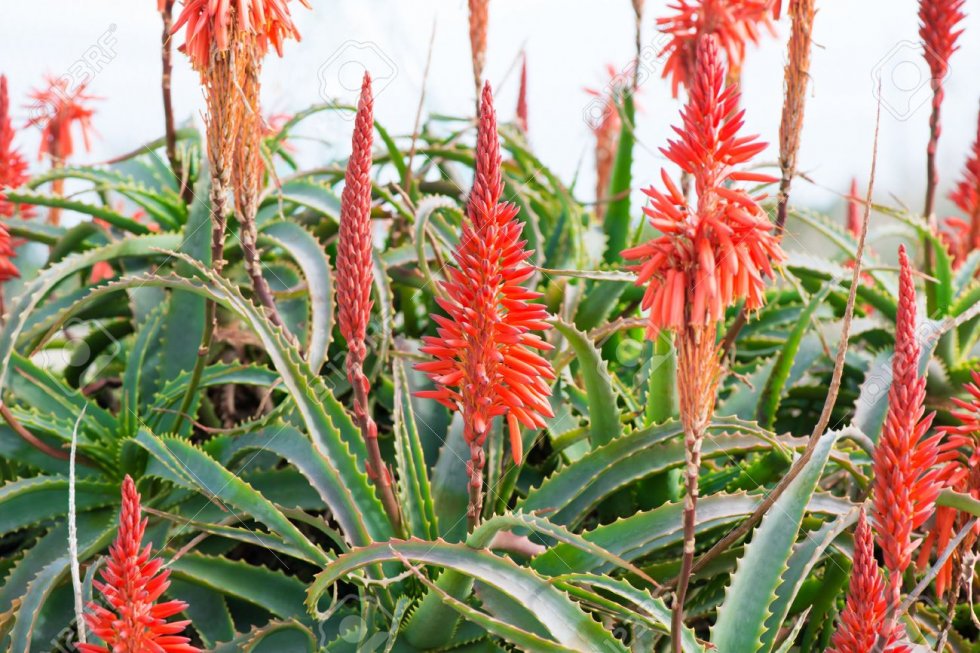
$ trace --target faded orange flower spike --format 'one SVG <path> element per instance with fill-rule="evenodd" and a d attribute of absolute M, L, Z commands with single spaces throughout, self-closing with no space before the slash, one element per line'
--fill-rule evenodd
<path fill-rule="evenodd" d="M 186 24 L 186 40 L 180 49 L 190 58 L 195 69 L 204 72 L 208 67 L 213 45 L 219 52 L 229 49 L 231 24 L 233 20 L 237 21 L 239 31 L 256 35 L 261 53 L 265 54 L 270 43 L 281 57 L 283 42 L 289 38 L 301 40 L 288 7 L 288 0 L 188 0 L 172 28 L 173 34 Z M 311 8 L 307 0 L 299 0 L 307 9 Z"/>
<path fill-rule="evenodd" d="M 663 77 L 671 79 L 672 93 L 675 98 L 681 86 L 688 87 L 695 77 L 698 43 L 702 36 L 714 35 L 725 52 L 730 74 L 737 76 L 743 62 L 747 43 L 758 43 L 762 27 L 771 30 L 770 0 L 676 0 L 669 7 L 671 15 L 657 19 L 657 28 L 670 38 L 659 54 L 666 55 Z"/>
<path fill-rule="evenodd" d="M 127 475 L 122 484 L 122 503 L 118 535 L 110 550 L 109 562 L 101 572 L 102 582 L 93 582 L 109 605 L 110 610 L 94 602 L 90 603 L 84 617 L 91 631 L 104 642 L 105 646 L 77 642 L 76 647 L 83 653 L 200 653 L 200 649 L 189 644 L 190 639 L 180 634 L 190 622 L 186 621 L 166 622 L 168 618 L 185 610 L 187 603 L 177 600 L 156 603 L 169 586 L 169 570 L 161 570 L 163 560 L 151 557 L 150 544 L 141 549 L 147 518 L 141 518 L 140 496 L 131 477 Z"/>
<path fill-rule="evenodd" d="M 773 182 L 773 176 L 735 170 L 767 147 L 753 136 L 738 136 L 745 112 L 738 110 L 739 94 L 735 86 L 724 87 L 726 71 L 715 37 L 705 37 L 698 48 L 699 73 L 682 114 L 682 126 L 674 129 L 680 136 L 660 151 L 693 178 L 698 202 L 692 208 L 664 169 L 661 173 L 665 191 L 651 187 L 643 192 L 651 199 L 651 207 L 643 209 L 652 224 L 663 235 L 621 253 L 626 260 L 640 261 L 635 267 L 638 285 L 647 284 L 642 306 L 649 311 L 650 333 L 663 329 L 716 323 L 723 319 L 726 308 L 742 298 L 748 311 L 760 308 L 764 301 L 764 277 L 773 275 L 772 267 L 786 258 L 764 210 L 758 204 L 765 196 L 753 196 L 730 182 Z"/>
<path fill-rule="evenodd" d="M 39 127 L 42 133 L 39 151 L 39 160 L 47 153 L 55 162 L 63 162 L 70 158 L 75 150 L 72 130 L 77 124 L 86 150 L 90 149 L 91 118 L 94 114 L 88 103 L 99 98 L 86 93 L 86 83 L 73 87 L 67 78 L 56 78 L 47 76 L 45 88 L 33 90 L 31 97 L 34 101 L 30 108 L 33 115 L 28 124 Z"/>
<path fill-rule="evenodd" d="M 980 249 L 980 114 L 978 114 L 977 136 L 974 141 L 960 180 L 948 197 L 963 213 L 965 218 L 951 217 L 946 220 L 946 224 L 950 231 L 945 234 L 950 244 L 950 249 L 957 263 L 961 263 L 972 250 Z"/>
<path fill-rule="evenodd" d="M 468 0 L 469 14 L 469 34 L 471 46 L 472 67 L 477 91 L 483 82 L 483 72 L 485 64 L 489 15 L 489 0 Z"/>
<path fill-rule="evenodd" d="M 881 435 L 874 452 L 873 465 L 875 474 L 873 489 L 875 521 L 894 600 L 900 596 L 902 575 L 909 565 L 916 545 L 911 534 L 932 515 L 936 498 L 942 484 L 936 464 L 940 436 L 925 437 L 935 413 L 923 417 L 926 379 L 918 371 L 921 348 L 916 336 L 916 295 L 911 265 L 904 246 L 899 246 L 900 280 L 894 354 L 892 364 L 892 382 L 888 395 L 888 408 Z"/>
<path fill-rule="evenodd" d="M 595 110 L 590 112 L 588 123 L 595 137 L 596 199 L 596 217 L 601 221 L 605 213 L 607 197 L 609 193 L 611 179 L 621 126 L 621 118 L 618 105 L 618 99 L 623 90 L 624 82 L 612 65 L 607 65 L 609 80 L 605 88 L 601 90 L 586 88 L 585 92 L 598 99 L 589 107 Z"/>
<path fill-rule="evenodd" d="M 879 635 L 885 628 L 887 605 L 884 579 L 874 556 L 874 542 L 871 528 L 862 509 L 854 537 L 854 553 L 846 604 L 840 615 L 840 623 L 832 638 L 828 653 L 867 653 L 872 650 Z M 911 651 L 910 647 L 902 641 L 905 637 L 904 628 L 893 626 L 885 648 L 886 653 L 906 653 Z"/>
<path fill-rule="evenodd" d="M 470 443 L 474 471 L 482 471 L 484 442 L 496 417 L 504 417 L 507 422 L 514 461 L 522 460 L 520 427 L 544 428 L 545 418 L 554 416 L 548 400 L 555 375 L 549 362 L 536 352 L 553 348 L 534 332 L 550 328 L 547 310 L 536 301 L 541 295 L 522 286 L 535 272 L 526 262 L 533 253 L 525 249 L 526 241 L 521 240 L 522 224 L 516 220 L 517 206 L 500 202 L 503 189 L 500 166 L 501 156 L 491 90 L 488 83 L 483 90 L 478 133 L 476 171 L 460 241 L 453 255 L 456 266 L 447 267 L 449 279 L 441 284 L 446 296 L 437 300 L 448 316 L 432 316 L 439 326 L 437 336 L 425 337 L 422 351 L 436 359 L 416 366 L 433 380 L 438 389 L 419 393 L 463 414 L 465 440 Z"/>

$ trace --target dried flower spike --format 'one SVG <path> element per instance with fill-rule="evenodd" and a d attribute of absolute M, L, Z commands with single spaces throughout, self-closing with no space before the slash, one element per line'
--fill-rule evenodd
<path fill-rule="evenodd" d="M 447 296 L 438 300 L 448 317 L 435 315 L 438 335 L 425 337 L 422 351 L 436 360 L 420 364 L 416 368 L 428 374 L 438 389 L 418 393 L 462 413 L 465 439 L 471 447 L 470 476 L 471 501 L 469 515 L 471 526 L 478 522 L 482 495 L 483 445 L 495 417 L 506 418 L 513 458 L 517 464 L 522 458 L 520 427 L 544 428 L 545 418 L 554 416 L 548 400 L 555 375 L 549 362 L 536 352 L 553 348 L 534 332 L 549 328 L 546 309 L 535 301 L 541 295 L 522 286 L 535 272 L 526 262 L 532 253 L 524 249 L 525 241 L 521 240 L 522 224 L 516 220 L 517 208 L 512 204 L 500 202 L 503 188 L 500 167 L 501 157 L 491 90 L 488 83 L 483 90 L 478 133 L 476 171 L 460 241 L 453 255 L 456 266 L 447 267 L 449 279 L 441 284 Z"/>
<path fill-rule="evenodd" d="M 479 96 L 479 90 L 483 82 L 483 72 L 485 64 L 489 15 L 489 0 L 468 0 L 469 12 L 469 34 L 471 46 L 472 67 L 475 85 Z"/>
<path fill-rule="evenodd" d="M 688 87 L 695 75 L 698 43 L 702 36 L 714 35 L 727 56 L 729 74 L 736 78 L 743 62 L 747 43 L 758 43 L 762 27 L 771 31 L 771 25 L 769 0 L 676 0 L 669 7 L 673 14 L 656 20 L 658 29 L 669 37 L 669 41 L 659 54 L 666 55 L 663 77 L 671 79 L 673 97 L 677 97 L 680 86 Z"/>
<path fill-rule="evenodd" d="M 840 623 L 832 638 L 829 653 L 867 653 L 872 650 L 879 635 L 885 627 L 887 604 L 884 579 L 874 556 L 874 542 L 871 528 L 862 509 L 854 537 L 854 554 L 846 603 L 840 615 Z M 887 641 L 885 651 L 889 653 L 904 653 L 912 651 L 903 641 L 905 636 L 902 627 L 893 627 Z"/>
<path fill-rule="evenodd" d="M 141 548 L 147 519 L 141 517 L 140 496 L 132 479 L 127 475 L 122 484 L 122 504 L 118 535 L 110 550 L 109 562 L 101 572 L 102 583 L 95 580 L 94 584 L 110 607 L 106 608 L 94 602 L 90 603 L 84 617 L 92 632 L 104 642 L 105 646 L 86 643 L 75 644 L 81 653 L 142 653 L 152 651 L 160 653 L 200 653 L 199 649 L 189 644 L 190 639 L 180 634 L 190 622 L 186 621 L 166 622 L 167 619 L 185 610 L 187 605 L 184 601 L 174 600 L 156 603 L 169 586 L 169 570 L 162 570 L 163 560 L 151 557 L 151 545 Z"/>
<path fill-rule="evenodd" d="M 262 57 L 266 54 L 270 43 L 281 57 L 283 42 L 289 38 L 300 40 L 300 36 L 294 24 L 288 7 L 289 0 L 224 0 L 220 2 L 213 0 L 188 0 L 171 30 L 175 33 L 186 24 L 186 40 L 180 49 L 189 57 L 195 69 L 202 73 L 206 71 L 210 63 L 213 48 L 218 52 L 226 51 L 232 42 L 232 21 L 236 22 L 240 31 L 254 35 Z M 299 0 L 307 9 L 312 8 L 306 0 Z"/>
<path fill-rule="evenodd" d="M 915 546 L 911 533 L 919 527 L 932 515 L 935 501 L 942 484 L 936 464 L 938 454 L 939 436 L 925 437 L 935 413 L 924 417 L 925 379 L 918 371 L 921 348 L 916 336 L 916 295 L 911 266 L 905 249 L 902 245 L 899 250 L 900 272 L 899 300 L 896 322 L 895 349 L 892 367 L 892 382 L 888 395 L 888 408 L 881 435 L 874 452 L 874 510 L 877 529 L 891 588 L 891 598 L 897 602 L 901 589 L 902 575 L 909 565 Z"/>

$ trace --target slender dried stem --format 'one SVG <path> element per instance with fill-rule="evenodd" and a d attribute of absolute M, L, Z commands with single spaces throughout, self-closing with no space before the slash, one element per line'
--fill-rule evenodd
<path fill-rule="evenodd" d="M 686 455 L 685 478 L 686 491 L 683 515 L 684 535 L 682 561 L 672 612 L 672 650 L 676 653 L 682 652 L 682 633 L 684 622 L 684 604 L 691 575 L 695 551 L 696 507 L 699 492 L 698 485 L 703 439 L 713 415 L 718 381 L 720 377 L 720 362 L 715 337 L 716 326 L 688 326 L 678 333 L 678 367 L 677 376 L 681 421 L 683 425 Z"/>
<path fill-rule="evenodd" d="M 880 123 L 880 101 L 877 110 L 873 147 L 873 155 L 864 213 L 842 328 L 834 369 L 827 397 L 822 412 L 803 453 L 777 485 L 763 500 L 752 514 L 696 561 L 692 568 L 692 574 L 697 572 L 749 532 L 800 473 L 811 458 L 828 425 L 840 388 L 857 290 L 860 283 L 860 276 L 870 215 L 872 193 L 874 186 L 877 163 L 878 139 Z"/>
<path fill-rule="evenodd" d="M 475 442 L 470 442 L 470 459 L 467 463 L 467 471 L 469 478 L 469 501 L 467 515 L 469 530 L 472 531 L 479 526 L 483 500 L 483 475 L 486 459 L 482 444 Z"/>

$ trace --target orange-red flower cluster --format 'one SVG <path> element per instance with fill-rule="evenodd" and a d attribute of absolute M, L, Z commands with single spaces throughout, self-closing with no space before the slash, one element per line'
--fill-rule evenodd
<path fill-rule="evenodd" d="M 786 258 L 766 214 L 759 204 L 765 195 L 753 196 L 746 191 L 732 186 L 731 182 L 775 182 L 770 176 L 735 170 L 766 147 L 753 136 L 739 136 L 745 112 L 738 110 L 739 96 L 736 86 L 725 87 L 725 68 L 715 37 L 702 38 L 698 51 L 698 73 L 682 115 L 682 126 L 674 129 L 680 137 L 660 151 L 693 178 L 698 204 L 690 208 L 685 197 L 662 169 L 664 192 L 652 187 L 644 191 L 653 204 L 644 211 L 661 236 L 622 252 L 625 259 L 642 261 L 632 269 L 638 272 L 637 284 L 648 284 L 641 306 L 650 311 L 650 329 L 678 328 L 687 325 L 707 325 L 723 319 L 726 308 L 742 298 L 748 311 L 758 309 L 764 302 L 764 277 L 773 275 L 772 266 Z"/>
<path fill-rule="evenodd" d="M 963 213 L 965 218 L 951 217 L 946 220 L 946 225 L 952 230 L 946 234 L 951 251 L 957 262 L 961 262 L 972 250 L 980 249 L 980 114 L 978 114 L 977 136 L 964 168 L 962 176 L 949 197 Z"/>
<path fill-rule="evenodd" d="M 973 382 L 964 385 L 970 398 L 966 401 L 956 398 L 952 399 L 959 409 L 951 413 L 961 424 L 955 426 L 943 426 L 937 429 L 947 437 L 941 446 L 940 460 L 944 463 L 941 474 L 946 485 L 956 491 L 980 500 L 980 371 L 973 371 L 972 376 Z M 934 523 L 921 549 L 918 562 L 920 567 L 927 565 L 931 551 L 935 548 L 937 554 L 943 551 L 957 532 L 961 515 L 955 508 L 937 505 Z M 952 584 L 954 561 L 952 556 L 943 565 L 936 577 L 936 592 L 941 597 Z M 967 550 L 980 534 L 979 524 L 961 545 Z"/>
<path fill-rule="evenodd" d="M 671 15 L 657 19 L 658 29 L 669 37 L 669 41 L 659 54 L 667 56 L 662 77 L 671 77 L 672 93 L 677 98 L 679 86 L 690 87 L 697 69 L 698 44 L 702 36 L 714 35 L 726 53 L 729 69 L 732 74 L 737 74 L 743 62 L 747 43 L 757 43 L 762 29 L 772 29 L 770 0 L 676 0 L 669 7 Z"/>
<path fill-rule="evenodd" d="M 544 418 L 553 416 L 548 400 L 555 375 L 549 362 L 537 353 L 552 347 L 532 331 L 547 330 L 547 310 L 535 301 L 541 294 L 521 286 L 535 272 L 526 262 L 531 255 L 521 238 L 522 224 L 515 219 L 518 209 L 512 204 L 499 202 L 503 191 L 500 148 L 490 86 L 484 86 L 478 133 L 476 172 L 460 241 L 454 253 L 455 266 L 448 266 L 449 279 L 441 284 L 446 296 L 437 300 L 448 316 L 432 316 L 439 326 L 437 336 L 424 338 L 423 352 L 436 359 L 416 366 L 434 381 L 438 389 L 419 393 L 463 414 L 465 440 L 482 446 L 495 417 L 506 416 L 515 461 L 521 459 L 520 425 L 534 429 L 545 426 Z"/>
<path fill-rule="evenodd" d="M 845 607 L 840 615 L 840 623 L 832 638 L 829 653 L 867 653 L 872 650 L 879 635 L 886 627 L 887 600 L 885 594 L 885 582 L 874 555 L 874 542 L 872 530 L 862 510 L 855 533 L 853 562 Z M 905 638 L 904 628 L 895 624 L 888 636 L 885 649 L 886 653 L 909 653 L 912 649 L 903 642 Z"/>
<path fill-rule="evenodd" d="M 354 127 L 352 153 L 346 169 L 345 185 L 342 194 L 340 223 L 337 253 L 337 291 L 339 328 L 349 347 L 347 362 L 348 377 L 355 391 L 355 410 L 361 424 L 367 410 L 368 381 L 361 370 L 366 356 L 365 338 L 372 305 L 371 291 L 373 282 L 371 200 L 372 187 L 370 173 L 372 161 L 373 123 L 373 104 L 370 75 L 365 72 Z M 365 437 L 376 437 L 376 433 L 364 433 Z M 372 421 L 370 427 L 376 429 Z"/>
<path fill-rule="evenodd" d="M 588 123 L 596 139 L 595 152 L 596 184 L 597 216 L 601 219 L 605 206 L 603 202 L 608 194 L 621 125 L 621 118 L 617 101 L 623 89 L 620 76 L 612 65 L 607 65 L 609 80 L 604 90 L 585 88 L 585 92 L 598 99 L 589 107 Z"/>
<path fill-rule="evenodd" d="M 0 75 L 0 216 L 11 217 L 18 207 L 11 203 L 5 201 L 2 193 L 3 189 L 16 188 L 24 184 L 29 178 L 27 171 L 28 166 L 25 158 L 15 146 L 13 142 L 15 134 L 9 108 L 9 99 L 7 79 L 5 75 Z M 26 218 L 32 215 L 32 207 L 25 205 L 20 205 L 20 216 Z"/>
<path fill-rule="evenodd" d="M 30 107 L 32 114 L 29 124 L 41 128 L 42 134 L 39 151 L 39 160 L 46 154 L 56 161 L 67 161 L 75 151 L 72 133 L 73 126 L 78 126 L 86 152 L 90 147 L 91 119 L 95 112 L 87 103 L 100 98 L 87 94 L 85 83 L 73 87 L 67 78 L 55 78 L 48 75 L 45 88 L 35 90 L 30 94 L 34 102 Z"/>
<path fill-rule="evenodd" d="M 136 652 L 179 653 L 200 653 L 199 649 L 189 644 L 190 639 L 180 634 L 190 622 L 186 621 L 166 622 L 168 618 L 183 611 L 188 605 L 178 600 L 156 603 L 169 586 L 169 570 L 161 570 L 163 562 L 158 558 L 151 558 L 151 545 L 141 549 L 147 519 L 141 517 L 140 496 L 132 479 L 127 474 L 122 485 L 122 504 L 118 535 L 110 550 L 110 555 L 106 568 L 101 571 L 102 582 L 96 581 L 95 585 L 111 608 L 107 609 L 94 602 L 89 604 L 85 619 L 92 632 L 104 642 L 105 646 L 86 643 L 75 644 L 82 653 Z"/>
<path fill-rule="evenodd" d="M 937 84 L 943 80 L 947 74 L 950 57 L 957 48 L 956 42 L 963 29 L 956 29 L 957 25 L 965 16 L 962 10 L 965 0 L 920 0 L 919 7 L 920 28 L 919 33 L 923 43 L 923 53 L 929 67 L 933 84 Z"/>
<path fill-rule="evenodd" d="M 202 72 L 207 70 L 213 45 L 218 52 L 227 50 L 230 43 L 229 37 L 233 20 L 237 21 L 237 27 L 241 32 L 256 35 L 262 54 L 266 52 L 270 43 L 281 57 L 283 42 L 288 38 L 299 40 L 300 36 L 294 24 L 288 5 L 289 0 L 188 0 L 173 27 L 174 34 L 186 24 L 185 44 L 180 48 L 190 59 L 195 69 Z M 307 0 L 299 0 L 306 8 L 311 8 Z"/>
<path fill-rule="evenodd" d="M 926 379 L 918 371 L 921 349 L 916 337 L 916 295 L 911 265 L 902 245 L 899 250 L 900 280 L 894 354 L 892 364 L 892 382 L 888 395 L 888 408 L 881 435 L 874 452 L 874 483 L 873 490 L 876 525 L 894 594 L 900 590 L 901 576 L 908 567 L 916 544 L 912 539 L 912 531 L 918 528 L 932 515 L 936 498 L 942 486 L 937 467 L 939 436 L 925 437 L 935 413 L 923 417 Z"/>

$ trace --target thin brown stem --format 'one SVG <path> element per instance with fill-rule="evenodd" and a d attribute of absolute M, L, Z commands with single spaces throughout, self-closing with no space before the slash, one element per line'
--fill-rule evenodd
<path fill-rule="evenodd" d="M 30 445 L 49 456 L 62 460 L 69 460 L 70 456 L 69 452 L 58 449 L 49 445 L 38 438 L 21 424 L 11 412 L 9 408 L 6 404 L 0 404 L 0 414 L 14 432 Z M 92 460 L 78 453 L 76 460 L 80 463 L 89 466 L 95 466 Z"/>
<path fill-rule="evenodd" d="M 812 457 L 818 443 L 827 428 L 840 388 L 857 291 L 859 284 L 866 238 L 869 224 L 871 201 L 876 175 L 879 131 L 880 123 L 880 104 L 879 102 L 876 118 L 873 146 L 873 155 L 862 224 L 852 276 L 832 378 L 827 397 L 817 424 L 814 428 L 803 453 L 777 485 L 763 500 L 753 513 L 737 527 L 719 541 L 706 553 L 697 560 L 692 569 L 692 574 L 700 571 L 707 564 L 748 533 L 776 501 L 803 469 Z"/>
<path fill-rule="evenodd" d="M 402 186 L 409 195 L 412 193 L 411 189 L 413 174 L 413 162 L 416 154 L 426 91 L 432 59 L 437 24 L 434 17 L 430 36 L 425 67 L 424 69 L 420 95 L 415 117 L 411 142 L 407 160 L 407 164 L 404 176 L 402 182 Z"/>
<path fill-rule="evenodd" d="M 929 123 L 930 134 L 927 149 L 926 192 L 923 212 L 924 218 L 931 227 L 935 224 L 934 208 L 938 177 L 936 162 L 936 158 L 940 128 L 940 111 L 943 94 L 940 81 L 939 85 L 935 87 Z M 927 238 L 924 243 L 924 258 L 926 271 L 931 274 L 934 266 L 934 254 L 931 242 Z"/>
<path fill-rule="evenodd" d="M 186 181 L 177 152 L 176 141 L 176 133 L 171 90 L 172 74 L 172 33 L 174 0 L 165 0 L 161 14 L 162 26 L 161 47 L 161 90 L 164 113 L 165 131 L 165 152 L 173 173 L 181 188 L 181 194 L 187 204 L 193 200 L 190 186 Z"/>

